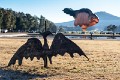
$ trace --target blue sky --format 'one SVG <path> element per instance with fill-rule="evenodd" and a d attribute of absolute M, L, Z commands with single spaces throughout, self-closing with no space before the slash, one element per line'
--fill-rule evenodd
<path fill-rule="evenodd" d="M 71 8 L 75 10 L 83 8 L 88 8 L 92 10 L 93 12 L 93 13 L 101 11 L 104 11 L 112 14 L 116 16 L 120 17 L 120 0 L 0 0 L 0 7 L 5 8 L 10 8 L 15 11 L 19 12 L 20 10 L 20 12 L 29 13 L 32 15 L 36 15 L 36 16 L 40 17 L 40 15 L 42 15 L 47 19 L 53 22 L 57 23 L 61 22 L 65 22 L 69 21 L 74 20 L 73 17 L 66 14 L 62 11 L 65 8 Z"/>

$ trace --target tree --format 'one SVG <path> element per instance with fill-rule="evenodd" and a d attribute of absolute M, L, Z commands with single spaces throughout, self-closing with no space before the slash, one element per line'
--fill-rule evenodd
<path fill-rule="evenodd" d="M 46 20 L 45 17 L 44 18 L 41 14 L 40 19 L 39 30 L 40 32 L 44 32 L 45 30 L 46 25 L 45 20 Z"/>
<path fill-rule="evenodd" d="M 64 28 L 62 27 L 61 26 L 58 30 L 58 33 L 65 32 Z"/>
<path fill-rule="evenodd" d="M 49 31 L 56 33 L 57 29 L 57 27 L 52 21 L 49 26 Z"/>
<path fill-rule="evenodd" d="M 52 30 L 50 31 L 54 30 L 55 32 L 55 27 L 56 27 L 54 23 L 46 19 L 41 14 L 41 17 L 39 18 L 36 16 L 32 16 L 32 15 L 27 13 L 27 14 L 22 13 L 24 12 L 16 12 L 11 9 L 8 9 L 0 8 L 0 28 L 3 29 L 8 29 L 8 31 L 25 31 L 34 30 L 34 31 L 38 30 L 42 32 L 44 32 L 46 28 L 46 30 Z"/>
<path fill-rule="evenodd" d="M 116 25 L 110 25 L 108 26 L 107 27 L 107 31 L 109 31 L 116 32 L 114 31 L 118 28 L 117 27 Z"/>
<path fill-rule="evenodd" d="M 0 30 L 2 28 L 2 24 L 3 20 L 1 19 L 3 19 L 3 15 L 2 8 L 0 8 Z"/>
<path fill-rule="evenodd" d="M 12 9 L 9 9 L 8 12 L 10 12 L 10 24 L 8 30 L 10 31 L 14 31 L 12 30 L 16 28 L 15 22 L 16 24 L 16 16 L 15 11 L 12 11 Z"/>

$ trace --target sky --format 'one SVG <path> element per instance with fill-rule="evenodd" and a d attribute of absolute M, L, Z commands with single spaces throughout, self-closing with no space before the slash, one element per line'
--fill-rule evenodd
<path fill-rule="evenodd" d="M 74 18 L 73 17 L 66 14 L 62 11 L 65 8 L 72 8 L 74 10 L 78 10 L 82 8 L 87 8 L 91 9 L 93 13 L 101 11 L 105 11 L 106 12 L 114 15 L 120 17 L 120 0 L 0 0 L 0 6 L 1 8 L 5 8 L 5 9 L 9 8 L 15 11 L 20 12 L 28 13 L 32 15 L 33 16 L 35 15 L 39 17 L 42 15 L 47 19 L 55 23 L 67 22 L 68 21 L 74 20 Z"/>

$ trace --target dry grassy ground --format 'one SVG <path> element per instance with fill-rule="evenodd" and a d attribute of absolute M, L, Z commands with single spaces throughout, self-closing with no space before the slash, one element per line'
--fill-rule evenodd
<path fill-rule="evenodd" d="M 25 58 L 23 61 L 23 65 L 21 66 L 17 66 L 17 64 L 13 66 L 9 67 L 6 67 L 9 61 L 12 56 L 21 45 L 25 43 L 27 39 L 2 39 L 1 37 L 0 42 L 0 80 L 120 80 L 120 41 L 111 41 L 105 40 L 107 41 L 99 40 L 72 40 L 79 45 L 90 59 L 90 61 L 86 61 L 88 60 L 84 57 L 82 55 L 81 57 L 76 54 L 75 53 L 75 57 L 73 59 L 69 57 L 70 56 L 66 54 L 63 58 L 62 56 L 53 57 L 53 63 L 51 66 L 49 63 L 49 68 L 47 69 L 43 68 L 43 60 L 37 60 L 35 57 L 33 61 L 30 61 L 30 59 L 26 60 Z M 49 45 L 50 45 L 52 40 L 49 40 Z M 42 40 L 41 40 L 42 42 L 44 41 Z"/>

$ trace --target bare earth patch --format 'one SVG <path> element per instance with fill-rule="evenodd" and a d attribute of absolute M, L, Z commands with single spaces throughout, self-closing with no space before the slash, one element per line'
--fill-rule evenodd
<path fill-rule="evenodd" d="M 23 65 L 21 66 L 16 65 L 8 67 L 6 67 L 9 61 L 18 48 L 28 40 L 26 39 L 4 39 L 0 38 L 0 80 L 120 80 L 120 41 L 105 40 L 107 41 L 100 40 L 72 40 L 77 44 L 81 47 L 81 48 L 86 54 L 90 59 L 90 61 L 86 61 L 88 60 L 83 56 L 79 57 L 76 53 L 75 56 L 73 59 L 69 57 L 70 56 L 66 54 L 64 57 L 58 55 L 57 57 L 53 57 L 53 63 L 52 65 L 48 64 L 49 68 L 47 69 L 43 68 L 43 60 L 37 60 L 35 57 L 33 61 L 30 61 L 30 59 L 24 59 L 23 61 Z M 51 45 L 52 40 L 51 39 L 47 41 L 49 41 L 49 45 Z M 43 44 L 43 40 L 41 40 L 42 42 Z"/>

